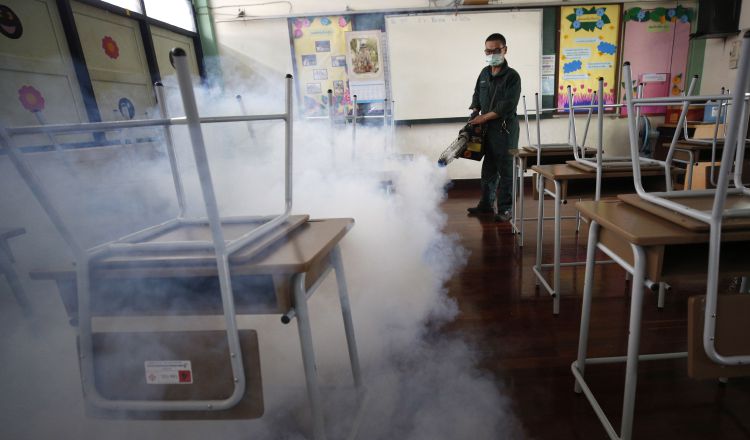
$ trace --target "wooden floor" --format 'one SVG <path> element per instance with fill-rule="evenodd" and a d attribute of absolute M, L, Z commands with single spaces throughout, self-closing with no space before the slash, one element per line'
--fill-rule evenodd
<path fill-rule="evenodd" d="M 480 367 L 493 373 L 504 393 L 511 396 L 514 410 L 523 425 L 528 439 L 606 439 L 607 435 L 585 397 L 574 392 L 570 366 L 576 355 L 584 268 L 563 268 L 561 275 L 561 310 L 559 316 L 552 316 L 552 299 L 545 291 L 536 287 L 532 269 L 535 258 L 535 222 L 527 222 L 524 249 L 517 248 L 509 223 L 496 223 L 490 218 L 467 217 L 465 208 L 476 205 L 479 195 L 478 190 L 456 187 L 452 188 L 442 208 L 448 217 L 446 232 L 459 234 L 462 245 L 470 252 L 467 265 L 447 284 L 451 296 L 459 303 L 460 315 L 445 331 L 463 334 L 475 344 L 481 355 Z M 696 381 L 687 377 L 685 360 L 642 362 L 639 367 L 634 430 L 634 439 L 750 439 L 750 378 L 732 380 L 725 386 L 713 381 Z M 626 354 L 629 286 L 619 265 L 597 266 L 588 356 L 617 356 Z M 685 351 L 687 334 L 687 296 L 703 293 L 704 285 L 676 285 L 667 293 L 665 310 L 657 311 L 655 294 L 645 293 L 641 353 Z M 587 381 L 618 432 L 624 382 L 624 364 L 588 366 Z M 575 220 L 564 221 L 562 236 L 562 262 L 584 260 L 588 226 L 584 223 L 580 234 L 575 234 Z M 545 230 L 545 262 L 551 262 L 552 226 L 550 221 Z M 528 199 L 527 216 L 535 216 L 536 204 Z M 563 215 L 575 213 L 573 206 L 564 206 Z"/>

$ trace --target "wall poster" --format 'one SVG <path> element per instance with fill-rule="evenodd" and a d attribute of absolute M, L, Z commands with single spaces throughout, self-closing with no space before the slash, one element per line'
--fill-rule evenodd
<path fill-rule="evenodd" d="M 604 4 L 602 5 L 579 5 L 560 8 L 560 36 L 558 60 L 558 76 L 557 107 L 564 108 L 568 107 L 567 85 L 572 86 L 574 105 L 586 105 L 592 103 L 593 92 L 597 90 L 599 77 L 604 77 L 604 104 L 612 104 L 616 102 L 617 94 L 617 74 L 619 34 L 621 23 L 621 4 Z"/>
<path fill-rule="evenodd" d="M 351 102 L 347 77 L 347 63 L 346 32 L 351 31 L 351 22 L 349 16 L 324 16 L 319 17 L 289 18 L 290 33 L 293 40 L 292 52 L 298 95 L 302 104 L 302 113 L 305 117 L 324 116 L 328 115 L 327 90 L 333 90 L 333 104 L 336 115 L 345 115 Z"/>

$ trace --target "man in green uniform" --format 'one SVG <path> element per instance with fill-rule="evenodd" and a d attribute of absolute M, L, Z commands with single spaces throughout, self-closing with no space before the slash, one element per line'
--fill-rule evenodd
<path fill-rule="evenodd" d="M 495 221 L 508 221 L 511 216 L 512 197 L 511 193 L 512 183 L 512 157 L 508 150 L 518 148 L 519 124 L 515 114 L 521 91 L 521 80 L 518 72 L 510 67 L 505 59 L 507 51 L 506 40 L 501 34 L 493 33 L 485 40 L 485 51 L 487 66 L 481 71 L 477 80 L 470 109 L 478 115 L 469 122 L 473 125 L 486 124 L 486 133 L 484 139 L 484 159 L 481 172 L 481 197 L 478 205 L 467 209 L 470 215 L 494 212 L 495 201 L 497 200 L 497 211 L 494 216 Z"/>

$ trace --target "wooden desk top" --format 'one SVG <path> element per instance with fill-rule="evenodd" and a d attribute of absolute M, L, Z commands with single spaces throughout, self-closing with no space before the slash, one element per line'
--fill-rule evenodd
<path fill-rule="evenodd" d="M 270 274 L 291 274 L 307 272 L 323 258 L 328 255 L 353 225 L 355 220 L 348 218 L 310 220 L 293 230 L 288 236 L 255 255 L 238 261 L 230 260 L 232 275 Z M 126 277 L 131 274 L 141 277 L 207 276 L 216 275 L 216 263 L 202 254 L 194 259 L 192 255 L 182 258 L 171 255 L 162 256 L 151 254 L 147 255 L 130 255 L 110 257 L 96 263 L 98 275 L 105 277 Z M 31 279 L 75 280 L 75 269 L 70 267 L 65 269 L 35 270 L 30 273 Z"/>
<path fill-rule="evenodd" d="M 596 174 L 595 170 L 585 171 L 567 164 L 551 164 L 549 165 L 535 165 L 530 168 L 539 173 L 548 179 L 561 181 L 570 180 L 575 180 L 596 179 Z M 632 177 L 632 170 L 604 170 L 602 174 L 602 178 Z M 647 176 L 664 175 L 663 169 L 658 169 L 642 170 L 642 175 Z"/>
<path fill-rule="evenodd" d="M 652 203 L 642 199 L 636 194 L 628 194 L 624 195 L 618 195 L 619 199 L 642 210 L 649 212 L 674 223 L 682 227 L 695 232 L 708 232 L 710 228 L 709 224 L 681 214 L 664 207 Z M 712 194 L 698 197 L 690 197 L 686 196 L 669 198 L 671 200 L 677 202 L 694 209 L 702 211 L 711 211 L 713 207 L 714 197 Z M 722 231 L 733 230 L 750 229 L 750 218 L 744 217 L 725 218 L 722 223 Z M 750 197 L 739 194 L 728 195 L 725 204 L 725 209 L 746 209 L 750 208 Z"/>
<path fill-rule="evenodd" d="M 584 217 L 598 222 L 605 228 L 611 230 L 629 242 L 640 246 L 652 246 L 701 243 L 707 243 L 709 239 L 709 234 L 705 232 L 693 232 L 674 223 L 618 200 L 596 201 L 584 201 L 576 203 L 576 207 Z M 722 233 L 722 241 L 750 241 L 750 230 L 738 231 L 726 232 Z"/>
<path fill-rule="evenodd" d="M 10 238 L 24 234 L 26 232 L 25 228 L 19 227 L 13 228 L 0 228 L 0 240 L 6 240 Z"/>
<path fill-rule="evenodd" d="M 571 146 L 561 144 L 561 147 L 543 147 L 541 151 L 541 156 L 573 156 L 573 150 Z M 509 150 L 511 155 L 523 158 L 536 157 L 537 153 L 537 148 L 521 147 L 523 148 Z M 596 150 L 592 148 L 586 148 L 586 153 L 595 153 Z"/>

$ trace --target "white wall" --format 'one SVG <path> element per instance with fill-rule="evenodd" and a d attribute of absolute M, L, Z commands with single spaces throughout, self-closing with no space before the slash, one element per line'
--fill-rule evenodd
<path fill-rule="evenodd" d="M 732 46 L 733 41 L 741 39 L 744 32 L 750 29 L 750 0 L 743 0 L 742 3 L 739 27 L 742 32 L 736 37 L 729 38 L 725 39 L 717 38 L 707 40 L 706 45 L 700 94 L 714 94 L 720 92 L 721 87 L 728 87 L 731 89 L 736 78 L 737 69 L 729 69 L 729 52 Z"/>

